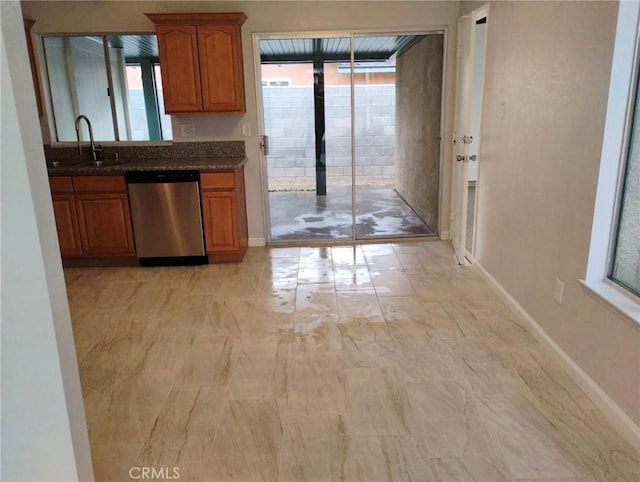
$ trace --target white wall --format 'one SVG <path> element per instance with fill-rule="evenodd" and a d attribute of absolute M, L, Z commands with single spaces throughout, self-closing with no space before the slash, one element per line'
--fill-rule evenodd
<path fill-rule="evenodd" d="M 0 4 L 2 32 L 0 73 L 2 85 L 1 108 L 1 233 L 2 327 L 1 350 L 2 460 L 0 478 L 7 481 L 93 481 L 88 440 L 73 338 L 45 165 L 33 88 L 19 2 L 4 0 Z"/>
<path fill-rule="evenodd" d="M 452 130 L 453 94 L 452 84 L 455 80 L 455 45 L 458 2 L 417 1 L 339 2 L 324 1 L 320 2 L 301 1 L 205 2 L 177 1 L 147 2 L 108 2 L 28 1 L 23 4 L 24 16 L 37 21 L 32 32 L 55 33 L 126 32 L 131 33 L 154 32 L 154 25 L 143 13 L 162 12 L 190 12 L 243 11 L 249 18 L 242 28 L 247 111 L 246 115 L 178 115 L 174 125 L 174 139 L 179 140 L 180 129 L 175 128 L 178 122 L 195 122 L 195 140 L 218 140 L 241 139 L 241 123 L 251 123 L 253 136 L 245 139 L 249 161 L 245 168 L 249 232 L 250 240 L 265 239 L 261 171 L 258 147 L 258 121 L 252 34 L 272 32 L 334 31 L 371 30 L 391 32 L 406 30 L 420 31 L 437 28 L 449 28 L 449 43 L 446 56 L 447 68 L 446 73 L 445 126 L 444 139 L 450 139 Z M 446 161 L 443 171 L 443 193 L 440 211 L 441 232 L 448 232 L 450 169 L 450 149 L 446 149 Z"/>
<path fill-rule="evenodd" d="M 621 317 L 591 297 L 578 282 L 586 272 L 603 135 L 617 14 L 617 2 L 491 2 L 489 17 L 486 74 L 478 203 L 476 258 L 485 269 L 546 332 L 552 339 L 624 412 L 636 425 L 640 425 L 640 327 Z M 554 302 L 554 284 L 557 277 L 565 282 L 564 301 L 561 305 Z M 505 118 L 501 119 L 501 103 L 505 105 Z M 469 11 L 472 6 L 463 4 L 460 11 Z"/>

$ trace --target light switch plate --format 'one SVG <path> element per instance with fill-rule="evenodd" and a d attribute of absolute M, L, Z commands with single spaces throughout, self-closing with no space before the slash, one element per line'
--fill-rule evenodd
<path fill-rule="evenodd" d="M 252 132 L 251 125 L 250 123 L 243 123 L 242 126 L 242 136 L 246 137 L 250 137 Z"/>

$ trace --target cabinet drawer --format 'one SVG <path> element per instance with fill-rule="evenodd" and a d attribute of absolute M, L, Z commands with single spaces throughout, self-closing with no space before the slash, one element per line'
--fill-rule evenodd
<path fill-rule="evenodd" d="M 217 172 L 215 173 L 201 173 L 201 189 L 205 190 L 210 189 L 235 189 L 235 172 Z"/>
<path fill-rule="evenodd" d="M 107 175 L 105 176 L 73 176 L 73 185 L 74 191 L 78 192 L 87 191 L 91 192 L 102 191 L 126 191 L 126 184 L 124 175 Z"/>
<path fill-rule="evenodd" d="M 73 188 L 72 179 L 70 176 L 50 176 L 49 178 L 50 188 L 52 193 L 68 193 L 73 192 Z"/>

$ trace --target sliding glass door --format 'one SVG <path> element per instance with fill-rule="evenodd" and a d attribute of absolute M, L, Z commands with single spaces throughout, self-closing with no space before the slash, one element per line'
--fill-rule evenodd
<path fill-rule="evenodd" d="M 323 241 L 435 235 L 437 231 L 440 149 L 440 127 L 442 87 L 442 33 L 419 35 L 357 35 L 317 38 L 259 38 L 263 119 L 268 148 L 265 153 L 269 213 L 270 241 Z"/>

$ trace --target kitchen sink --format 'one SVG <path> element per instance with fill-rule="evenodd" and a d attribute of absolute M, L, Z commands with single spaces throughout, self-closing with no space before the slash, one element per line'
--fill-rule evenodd
<path fill-rule="evenodd" d="M 116 166 L 127 164 L 130 160 L 116 159 L 111 159 L 109 160 L 97 160 L 93 161 L 93 160 L 83 163 L 83 164 L 88 165 L 99 167 L 103 167 Z"/>

